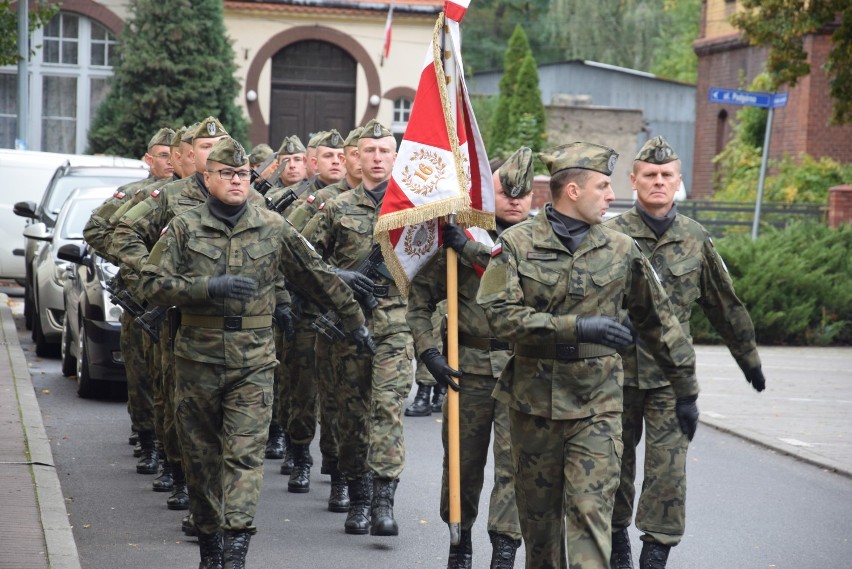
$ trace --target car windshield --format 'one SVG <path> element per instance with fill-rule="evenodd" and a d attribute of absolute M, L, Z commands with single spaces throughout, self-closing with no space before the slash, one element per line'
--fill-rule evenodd
<path fill-rule="evenodd" d="M 140 169 L 139 173 L 128 174 L 121 176 L 94 175 L 78 176 L 68 176 L 59 178 L 53 188 L 44 212 L 48 217 L 54 221 L 60 210 L 70 194 L 75 189 L 102 186 L 112 186 L 117 187 L 144 178 L 148 173 Z"/>
<path fill-rule="evenodd" d="M 83 230 L 85 225 L 91 216 L 93 210 L 103 203 L 104 198 L 89 198 L 76 200 L 68 205 L 68 209 L 61 231 L 60 238 L 65 239 L 83 239 Z"/>

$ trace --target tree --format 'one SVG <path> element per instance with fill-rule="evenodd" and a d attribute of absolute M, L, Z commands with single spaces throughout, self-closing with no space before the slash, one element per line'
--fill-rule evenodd
<path fill-rule="evenodd" d="M 522 27 L 518 24 L 510 38 L 504 54 L 504 67 L 499 86 L 499 96 L 496 110 L 491 120 L 489 140 L 490 150 L 493 154 L 498 148 L 504 148 L 508 127 L 511 123 L 511 116 L 513 112 L 511 107 L 519 70 L 525 59 L 531 53 L 527 36 Z"/>
<path fill-rule="evenodd" d="M 831 122 L 838 124 L 852 122 L 852 14 L 847 0 L 741 0 L 742 10 L 731 18 L 732 24 L 743 31 L 744 38 L 754 45 L 766 46 L 769 50 L 766 65 L 775 87 L 785 84 L 795 86 L 799 79 L 809 74 L 811 70 L 804 44 L 805 37 L 833 27 L 833 46 L 829 54 L 825 67 L 829 80 L 831 96 L 834 102 Z"/>
<path fill-rule="evenodd" d="M 17 64 L 20 59 L 18 52 L 17 6 L 13 7 L 10 0 L 0 0 L 0 66 Z M 59 6 L 55 4 L 49 4 L 39 0 L 31 5 L 28 24 L 30 34 L 48 23 L 59 10 Z M 31 49 L 29 53 L 33 54 L 35 50 Z"/>
<path fill-rule="evenodd" d="M 697 82 L 697 57 L 692 47 L 693 42 L 698 38 L 701 8 L 701 0 L 665 0 L 663 8 L 664 25 L 660 28 L 660 34 L 652 41 L 653 51 L 653 62 L 649 70 L 658 76 L 684 82 L 693 83 Z"/>
<path fill-rule="evenodd" d="M 540 151 L 546 141 L 546 114 L 544 106 L 541 100 L 541 92 L 539 88 L 539 79 L 536 62 L 531 52 L 528 52 L 518 72 L 514 93 L 511 100 L 511 114 L 508 132 L 505 140 L 508 144 L 507 153 L 511 153 L 520 146 L 528 146 L 534 151 Z"/>
<path fill-rule="evenodd" d="M 130 16 L 119 39 L 120 60 L 111 83 L 111 90 L 98 110 L 89 132 L 89 152 L 129 156 L 141 156 L 151 136 L 162 126 L 176 127 L 193 123 L 211 115 L 218 117 L 230 134 L 239 140 L 245 140 L 246 121 L 241 110 L 235 103 L 240 87 L 235 75 L 234 53 L 225 33 L 222 2 L 218 0 L 162 0 L 155 2 L 132 0 L 130 4 Z"/>
<path fill-rule="evenodd" d="M 511 36 L 516 26 L 522 25 L 529 29 L 541 29 L 549 15 L 551 0 L 478 0 L 470 5 L 463 26 L 462 52 L 464 57 L 466 72 L 470 74 L 499 68 L 503 59 L 507 37 Z M 545 54 L 554 54 L 548 61 L 554 61 L 562 54 L 557 50 L 553 50 L 544 34 L 538 34 L 529 41 L 537 59 L 541 61 Z"/>

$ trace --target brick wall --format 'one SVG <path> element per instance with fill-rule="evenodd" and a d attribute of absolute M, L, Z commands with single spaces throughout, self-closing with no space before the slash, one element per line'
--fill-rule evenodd
<path fill-rule="evenodd" d="M 829 226 L 835 228 L 844 223 L 852 223 L 852 185 L 842 185 L 833 187 L 829 189 L 829 203 L 828 222 Z"/>

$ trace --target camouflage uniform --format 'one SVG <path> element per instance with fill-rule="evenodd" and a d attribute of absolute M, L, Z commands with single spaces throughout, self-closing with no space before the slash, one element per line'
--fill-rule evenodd
<path fill-rule="evenodd" d="M 624 368 L 624 413 L 622 417 L 624 450 L 620 483 L 616 496 L 613 517 L 613 531 L 628 527 L 632 521 L 635 492 L 636 449 L 645 428 L 645 457 L 644 478 L 636 516 L 636 526 L 646 534 L 642 539 L 670 546 L 678 545 L 685 530 L 686 460 L 689 441 L 679 428 L 675 416 L 675 392 L 644 344 L 640 343 L 621 351 Z M 697 303 L 724 340 L 742 369 L 756 368 L 761 366 L 756 346 L 754 328 L 746 309 L 736 295 L 726 268 L 705 229 L 698 223 L 673 211 L 671 225 L 658 237 L 645 222 L 636 207 L 606 222 L 606 226 L 633 238 L 660 278 L 672 304 L 675 314 L 688 338 L 691 309 Z M 669 147 L 665 142 L 655 145 L 656 137 L 640 151 L 637 160 L 653 163 L 665 163 L 678 159 L 672 152 L 661 154 L 661 160 L 655 159 L 652 151 Z"/>
<path fill-rule="evenodd" d="M 163 237 L 158 241 L 142 271 L 144 292 L 152 303 L 179 306 L 182 315 L 174 346 L 178 425 L 190 489 L 190 502 L 196 528 L 203 534 L 213 534 L 223 527 L 227 531 L 256 531 L 253 522 L 260 493 L 263 451 L 272 412 L 275 353 L 272 326 L 273 308 L 289 299 L 284 287 L 285 277 L 319 302 L 335 307 L 349 330 L 363 324 L 363 316 L 349 289 L 327 269 L 307 244 L 283 219 L 256 205 L 249 203 L 233 229 L 214 216 L 207 205 L 194 208 L 172 219 Z M 248 300 L 208 298 L 208 282 L 213 275 L 247 276 L 257 281 L 258 291 Z M 226 319 L 240 318 L 240 329 L 226 329 Z M 217 155 L 218 143 L 210 157 L 226 162 Z"/>
<path fill-rule="evenodd" d="M 557 236 L 547 215 L 542 214 L 506 230 L 492 250 L 492 257 L 481 283 L 476 301 L 484 308 L 496 338 L 513 343 L 513 354 L 494 389 L 494 397 L 510 407 L 510 425 L 517 503 L 525 545 L 527 567 L 607 569 L 611 550 L 611 516 L 621 457 L 622 364 L 616 350 L 599 344 L 578 342 L 577 321 L 584 317 L 608 317 L 621 321 L 626 310 L 645 342 L 650 345 L 680 398 L 698 394 L 694 373 L 694 352 L 683 334 L 666 295 L 649 264 L 630 238 L 594 224 L 572 250 Z M 553 174 L 567 168 L 584 168 L 610 175 L 616 156 L 610 149 L 577 143 L 542 156 Z"/>

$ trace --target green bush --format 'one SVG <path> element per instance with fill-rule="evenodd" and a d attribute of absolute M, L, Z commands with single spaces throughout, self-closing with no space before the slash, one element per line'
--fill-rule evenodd
<path fill-rule="evenodd" d="M 852 256 L 848 253 L 852 247 L 852 225 L 846 224 L 835 230 L 814 222 L 796 222 L 781 230 L 767 229 L 755 242 L 746 236 L 731 236 L 715 242 L 730 272 L 737 294 L 747 307 L 755 326 L 758 343 L 780 345 L 852 345 Z M 695 343 L 716 343 L 720 341 L 700 308 L 695 307 L 690 324 Z"/>

